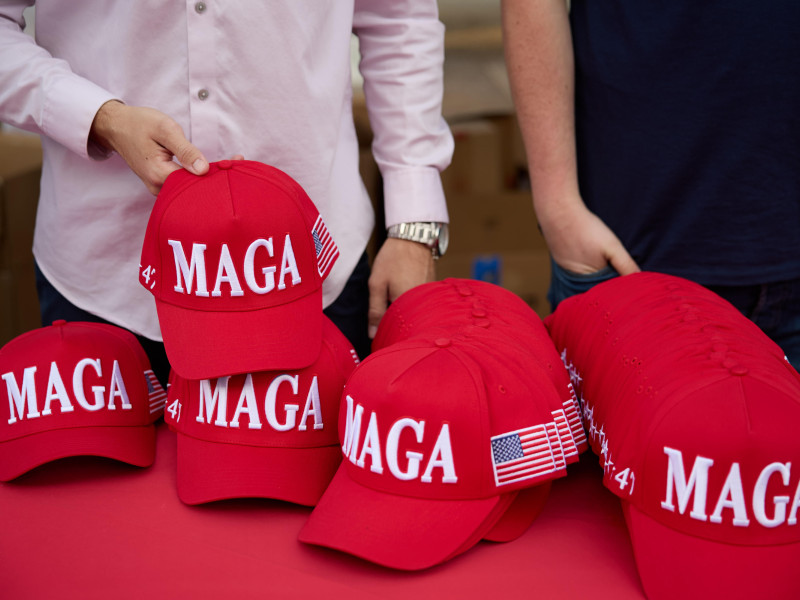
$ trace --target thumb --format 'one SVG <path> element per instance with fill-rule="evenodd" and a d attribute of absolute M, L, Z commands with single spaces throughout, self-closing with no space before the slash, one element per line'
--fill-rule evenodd
<path fill-rule="evenodd" d="M 613 255 L 609 258 L 609 262 L 620 275 L 626 275 L 637 272 L 641 270 L 637 263 L 633 259 L 627 251 L 623 250 L 622 251 Z"/>
<path fill-rule="evenodd" d="M 204 175 L 209 169 L 209 164 L 199 149 L 187 141 L 174 154 L 177 159 L 184 168 L 196 175 Z"/>
<path fill-rule="evenodd" d="M 370 287 L 368 315 L 368 335 L 370 339 L 374 338 L 377 332 L 378 326 L 388 306 L 388 285 Z"/>
<path fill-rule="evenodd" d="M 203 175 L 209 170 L 209 163 L 198 148 L 191 143 L 185 136 L 180 126 L 175 123 L 173 127 L 168 128 L 161 139 L 156 140 L 173 155 L 184 168 L 195 175 Z"/>

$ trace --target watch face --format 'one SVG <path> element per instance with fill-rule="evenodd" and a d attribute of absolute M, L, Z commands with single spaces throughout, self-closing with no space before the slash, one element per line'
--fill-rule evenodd
<path fill-rule="evenodd" d="M 442 224 L 439 230 L 438 249 L 439 255 L 444 255 L 447 250 L 449 243 L 449 228 L 447 224 Z"/>

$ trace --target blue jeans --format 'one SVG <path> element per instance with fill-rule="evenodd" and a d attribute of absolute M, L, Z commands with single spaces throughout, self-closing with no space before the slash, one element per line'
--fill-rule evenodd
<path fill-rule="evenodd" d="M 743 314 L 751 320 L 782 349 L 795 369 L 800 370 L 800 278 L 776 283 L 738 286 L 705 286 L 731 303 Z M 617 272 L 610 265 L 595 273 L 585 275 L 569 272 L 551 261 L 552 273 L 548 297 L 552 311 L 563 300 L 570 296 L 584 292 L 597 284 L 617 276 Z"/>
<path fill-rule="evenodd" d="M 351 342 L 362 359 L 370 352 L 371 341 L 368 337 L 367 319 L 368 307 L 368 281 L 370 269 L 366 252 L 360 260 L 342 292 L 332 304 L 323 311 L 337 326 Z M 37 288 L 43 325 L 50 325 L 54 320 L 101 322 L 109 322 L 74 305 L 55 289 L 36 266 L 35 271 Z M 138 340 L 147 354 L 154 372 L 161 383 L 166 387 L 170 369 L 163 343 L 137 335 Z"/>

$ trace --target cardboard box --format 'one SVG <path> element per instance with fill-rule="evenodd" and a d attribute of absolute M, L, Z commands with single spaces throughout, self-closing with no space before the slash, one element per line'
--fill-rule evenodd
<path fill-rule="evenodd" d="M 528 172 L 527 156 L 522 135 L 517 118 L 515 113 L 502 114 L 485 117 L 497 128 L 500 138 L 500 159 L 503 184 L 506 189 L 530 189 L 530 182 Z"/>
<path fill-rule="evenodd" d="M 40 138 L 28 134 L 0 132 L 0 344 L 4 344 L 21 333 L 41 326 L 38 298 L 36 291 L 32 247 L 36 210 L 38 203 L 42 156 Z"/>
<path fill-rule="evenodd" d="M 474 279 L 494 283 L 518 295 L 542 318 L 550 314 L 550 307 L 547 298 L 550 276 L 550 256 L 544 249 L 530 251 L 511 251 L 490 253 L 470 252 L 449 252 L 437 262 L 437 278 L 442 279 L 450 277 Z"/>
<path fill-rule="evenodd" d="M 517 294 L 542 317 L 550 313 L 550 308 L 546 298 L 550 277 L 550 256 L 536 220 L 530 193 L 526 191 L 500 191 L 492 194 L 463 195 L 450 204 L 450 245 L 446 254 L 437 263 L 437 274 L 439 278 L 453 277 L 474 279 L 492 282 Z"/>
<path fill-rule="evenodd" d="M 470 194 L 450 197 L 448 201 L 450 220 L 450 241 L 449 252 L 476 252 L 491 253 L 509 251 L 521 252 L 547 249 L 535 216 L 530 193 L 526 191 L 499 191 L 488 194 Z"/>
<path fill-rule="evenodd" d="M 448 200 L 466 194 L 484 194 L 496 192 L 503 188 L 503 178 L 501 158 L 501 141 L 498 126 L 485 118 L 450 124 L 455 144 L 452 161 L 442 174 L 442 178 L 445 194 Z"/>

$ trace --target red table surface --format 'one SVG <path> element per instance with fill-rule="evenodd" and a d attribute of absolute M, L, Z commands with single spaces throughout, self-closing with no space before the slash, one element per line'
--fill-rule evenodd
<path fill-rule="evenodd" d="M 312 509 L 278 501 L 259 499 L 233 500 L 192 507 L 182 504 L 175 492 L 176 435 L 158 423 L 156 464 L 146 470 L 95 457 L 67 458 L 43 466 L 0 486 L 0 597 L 5 600 L 59 598 L 148 598 L 379 598 L 519 598 L 619 600 L 644 598 L 619 503 L 602 485 L 602 473 L 595 456 L 587 452 L 578 463 L 570 466 L 568 477 L 555 481 L 546 508 L 521 539 L 502 544 L 483 542 L 445 564 L 420 572 L 393 571 L 343 553 L 298 542 L 297 535 Z"/>

